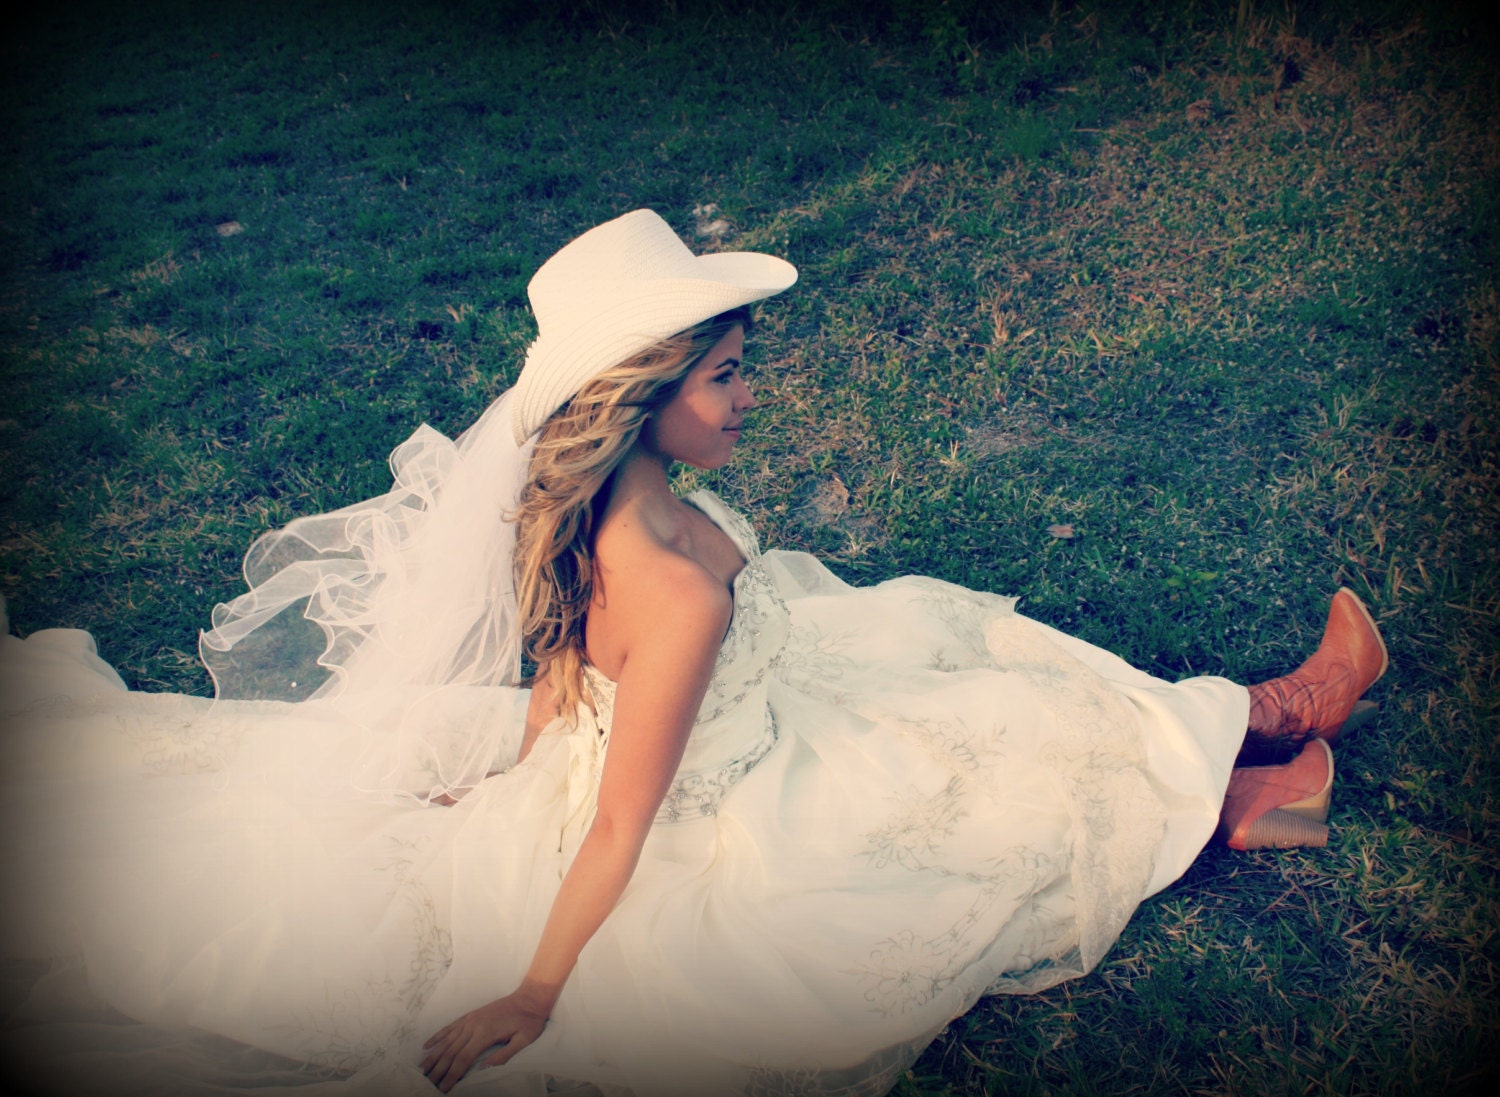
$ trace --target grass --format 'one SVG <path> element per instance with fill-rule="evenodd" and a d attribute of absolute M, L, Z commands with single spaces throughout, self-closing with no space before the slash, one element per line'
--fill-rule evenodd
<path fill-rule="evenodd" d="M 383 490 L 385 454 L 423 420 L 456 433 L 513 380 L 530 332 L 523 287 L 534 265 L 581 228 L 632 207 L 653 206 L 702 249 L 694 208 L 713 203 L 732 228 L 722 246 L 777 251 L 802 268 L 798 289 L 765 308 L 753 352 L 763 406 L 736 465 L 706 480 L 753 517 L 766 544 L 817 551 L 854 582 L 913 571 L 1022 596 L 1024 610 L 1166 677 L 1220 672 L 1243 682 L 1285 671 L 1312 647 L 1331 590 L 1351 585 L 1376 611 L 1393 652 L 1378 724 L 1340 747 L 1334 842 L 1326 851 L 1203 855 L 1184 879 L 1145 906 L 1097 973 L 1030 999 L 988 999 L 946 1031 L 897 1088 L 900 1093 L 1404 1093 L 1477 1089 L 1496 1047 L 1500 503 L 1495 440 L 1500 372 L 1500 190 L 1495 41 L 1474 7 L 1401 2 L 1077 3 L 597 3 L 549 16 L 523 6 L 212 3 L 64 6 L 32 17 L 4 42 L 0 463 L 0 581 L 16 629 L 87 626 L 134 687 L 205 692 L 192 647 L 212 603 L 234 596 L 241 553 L 264 527 Z"/>

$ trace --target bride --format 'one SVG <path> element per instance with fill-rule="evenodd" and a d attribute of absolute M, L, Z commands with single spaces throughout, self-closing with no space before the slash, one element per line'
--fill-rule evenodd
<path fill-rule="evenodd" d="M 853 589 L 805 554 L 761 550 L 747 523 L 710 493 L 673 494 L 673 464 L 713 469 L 727 463 L 756 403 L 742 371 L 751 305 L 794 284 L 792 265 L 759 253 L 692 254 L 654 212 L 636 211 L 585 232 L 542 266 L 528 288 L 539 329 L 518 382 L 456 444 L 425 427 L 395 453 L 390 494 L 268 534 L 248 554 L 248 592 L 217 611 L 200 647 L 219 689 L 216 701 L 127 692 L 85 634 L 56 629 L 2 642 L 5 878 L 27 884 L 4 911 L 8 988 L 22 1002 L 7 1038 L 7 1062 L 39 1092 L 75 1092 L 87 1080 L 115 1092 L 480 1093 L 885 1093 L 941 1028 L 985 994 L 1034 992 L 1092 969 L 1142 900 L 1175 880 L 1216 830 L 1233 848 L 1322 843 L 1333 769 L 1327 741 L 1370 710 L 1360 698 L 1387 665 L 1371 615 L 1350 591 L 1336 593 L 1321 647 L 1292 674 L 1247 688 L 1210 676 L 1169 684 L 1013 611 L 1013 600 L 915 576 Z"/>

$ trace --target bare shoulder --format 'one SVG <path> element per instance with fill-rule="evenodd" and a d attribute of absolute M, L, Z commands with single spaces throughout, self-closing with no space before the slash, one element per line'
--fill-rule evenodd
<path fill-rule="evenodd" d="M 603 545 L 596 551 L 595 564 L 599 571 L 601 601 L 604 608 L 653 609 L 670 618 L 694 617 L 727 618 L 732 600 L 730 590 L 704 566 L 680 552 L 647 537 L 619 539 L 607 549 Z"/>
<path fill-rule="evenodd" d="M 626 660 L 646 647 L 700 648 L 707 644 L 715 652 L 732 617 L 732 592 L 720 578 L 643 523 L 623 514 L 622 520 L 605 524 L 596 540 L 594 556 L 596 575 L 594 598 L 587 624 L 587 644 L 591 661 L 605 674 L 615 679 Z"/>

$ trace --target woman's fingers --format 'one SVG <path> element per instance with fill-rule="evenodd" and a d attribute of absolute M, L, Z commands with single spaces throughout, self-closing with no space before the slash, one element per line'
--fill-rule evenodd
<path fill-rule="evenodd" d="M 428 1069 L 429 1065 L 436 1062 L 443 1054 L 456 1026 L 456 1022 L 439 1031 L 423 1043 L 423 1050 L 427 1052 L 422 1061 L 421 1066 L 424 1071 Z"/>
<path fill-rule="evenodd" d="M 493 1049 L 482 1065 L 488 1066 L 504 1064 L 536 1039 L 545 1028 L 546 1019 L 515 1008 L 510 999 L 500 999 L 463 1016 L 441 1029 L 425 1042 L 420 1068 L 432 1083 L 446 1093 L 463 1078 L 481 1056 Z"/>
<path fill-rule="evenodd" d="M 421 1069 L 431 1082 L 444 1092 L 448 1091 L 465 1075 L 475 1059 L 489 1046 L 482 1038 L 462 1031 L 445 1030 L 433 1038 L 437 1043 L 421 1063 Z"/>
<path fill-rule="evenodd" d="M 481 1065 L 486 1067 L 503 1065 L 518 1053 L 534 1041 L 536 1035 L 529 1035 L 523 1032 L 518 1032 L 493 1054 L 483 1060 Z"/>
<path fill-rule="evenodd" d="M 420 1068 L 433 1084 L 446 1093 L 464 1077 L 483 1053 L 498 1043 L 502 1045 L 482 1065 L 502 1065 L 531 1042 L 535 1037 L 520 1032 L 498 1037 L 481 1032 L 455 1032 L 447 1039 L 441 1040 L 422 1061 Z M 433 1040 L 440 1040 L 441 1034 Z"/>
<path fill-rule="evenodd" d="M 457 1057 L 457 1047 L 444 1044 L 424 1063 L 422 1069 L 433 1083 L 441 1087 L 449 1074 Z"/>
<path fill-rule="evenodd" d="M 439 1068 L 429 1073 L 429 1079 L 445 1093 L 452 1089 L 467 1073 L 474 1062 L 488 1045 L 480 1040 L 472 1039 L 456 1049 L 445 1065 L 440 1063 Z"/>

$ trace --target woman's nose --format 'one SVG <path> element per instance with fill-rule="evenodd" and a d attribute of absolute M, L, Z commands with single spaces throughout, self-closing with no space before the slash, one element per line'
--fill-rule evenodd
<path fill-rule="evenodd" d="M 739 382 L 735 406 L 737 411 L 746 411 L 756 406 L 757 402 L 748 384 L 741 378 Z"/>

